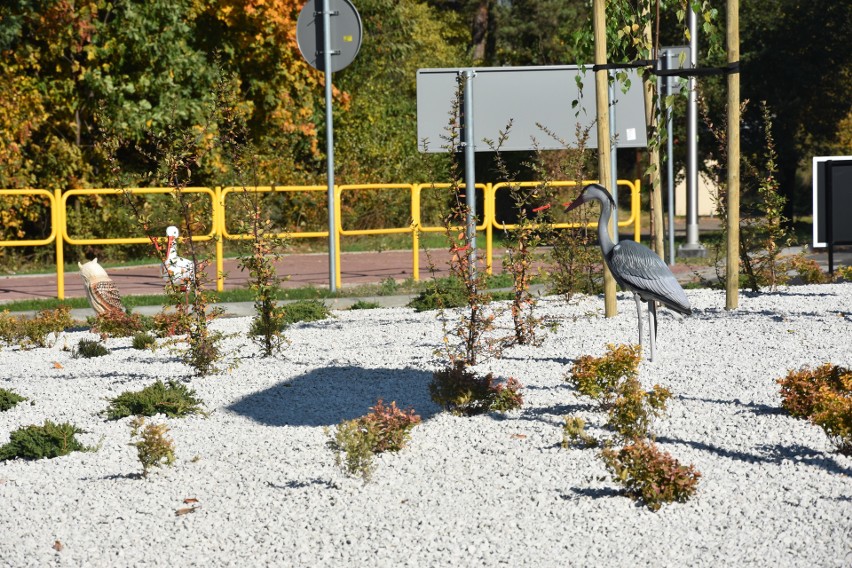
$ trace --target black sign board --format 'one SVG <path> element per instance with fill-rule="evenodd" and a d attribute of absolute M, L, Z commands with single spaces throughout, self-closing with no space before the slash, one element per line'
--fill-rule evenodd
<path fill-rule="evenodd" d="M 828 247 L 829 257 L 829 271 L 833 273 L 833 246 L 852 244 L 852 157 L 814 157 L 814 195 L 814 247 Z"/>

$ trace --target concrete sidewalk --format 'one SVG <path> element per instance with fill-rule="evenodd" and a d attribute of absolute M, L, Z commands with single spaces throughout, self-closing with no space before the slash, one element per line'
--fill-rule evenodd
<path fill-rule="evenodd" d="M 344 309 L 356 301 L 345 297 L 346 289 L 365 284 L 376 284 L 388 279 L 399 281 L 413 278 L 413 251 L 372 252 L 341 253 L 341 267 L 342 285 L 339 291 L 342 297 L 326 301 L 334 308 Z M 287 279 L 281 284 L 282 288 L 294 288 L 312 286 L 322 289 L 329 289 L 329 259 L 327 253 L 286 255 L 275 264 L 278 275 Z M 57 297 L 57 283 L 55 273 L 54 274 L 0 276 L 0 307 L 9 301 L 32 299 L 49 299 Z M 139 295 L 157 295 L 163 293 L 163 282 L 158 264 L 126 268 L 108 268 L 107 272 L 116 284 L 122 296 Z M 448 253 L 444 250 L 420 251 L 420 280 L 429 280 L 432 276 L 431 265 L 436 275 L 443 276 L 448 273 Z M 704 264 L 679 262 L 670 268 L 681 283 L 695 282 L 698 277 L 715 278 L 715 269 Z M 239 269 L 237 259 L 225 259 L 225 290 L 243 288 L 248 285 L 248 275 Z M 65 298 L 86 297 L 82 279 L 77 272 L 65 273 Z M 360 298 L 387 306 L 405 305 L 409 300 L 408 296 L 391 297 L 379 296 L 374 298 Z M 229 315 L 251 315 L 254 311 L 251 303 L 222 305 Z M 835 266 L 852 266 L 852 248 L 835 251 Z M 807 257 L 816 260 L 823 269 L 827 270 L 827 251 L 806 252 Z M 494 274 L 503 273 L 501 261 L 504 251 L 494 250 Z M 91 309 L 81 310 L 81 319 L 94 314 Z M 785 254 L 797 254 L 801 249 L 786 249 Z M 136 308 L 139 313 L 146 313 L 145 308 Z M 154 306 L 155 313 L 162 308 Z"/>

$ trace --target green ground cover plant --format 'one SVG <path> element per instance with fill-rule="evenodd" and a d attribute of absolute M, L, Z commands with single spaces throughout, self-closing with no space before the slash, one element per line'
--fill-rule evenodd
<path fill-rule="evenodd" d="M 81 339 L 71 354 L 75 358 L 91 358 L 104 356 L 110 353 L 109 349 L 102 343 L 96 340 L 86 339 Z"/>
<path fill-rule="evenodd" d="M 331 311 L 325 303 L 319 300 L 298 300 L 284 306 L 284 311 L 283 324 L 285 327 L 298 322 L 308 322 L 324 320 L 332 316 Z"/>
<path fill-rule="evenodd" d="M 170 417 L 181 417 L 191 414 L 203 414 L 202 401 L 196 397 L 195 391 L 176 381 L 170 380 L 165 383 L 160 380 L 146 387 L 139 391 L 127 391 L 110 400 L 106 413 L 107 420 L 115 420 L 129 416 L 153 416 L 157 414 L 164 414 Z"/>
<path fill-rule="evenodd" d="M 84 432 L 70 423 L 63 423 L 57 424 L 46 419 L 42 426 L 33 425 L 22 427 L 12 432 L 8 443 L 0 447 L 0 461 L 18 458 L 31 460 L 63 456 L 75 451 L 93 451 L 97 448 L 85 446 L 76 439 L 76 435 Z"/>
<path fill-rule="evenodd" d="M 156 338 L 149 333 L 145 332 L 141 332 L 133 335 L 132 342 L 132 348 L 139 350 L 150 349 L 154 349 L 156 345 Z"/>
<path fill-rule="evenodd" d="M 22 402 L 28 399 L 19 395 L 11 390 L 0 388 L 0 412 L 9 410 L 21 402 Z"/>
<path fill-rule="evenodd" d="M 374 470 L 374 454 L 388 451 L 397 452 L 404 448 L 408 441 L 413 427 L 421 422 L 420 416 L 416 415 L 413 409 L 402 410 L 397 407 L 395 401 L 388 406 L 380 399 L 367 415 L 351 420 L 345 420 L 338 425 L 333 433 L 326 429 L 326 433 L 330 438 L 328 445 L 335 453 L 336 464 L 350 475 L 363 477 L 364 481 L 369 481 Z"/>
<path fill-rule="evenodd" d="M 459 361 L 450 367 L 435 372 L 429 387 L 431 399 L 445 410 L 457 415 L 470 416 L 491 411 L 505 412 L 521 408 L 524 399 L 520 393 L 522 386 L 515 378 L 510 378 L 502 384 L 491 374 L 480 376 Z"/>
<path fill-rule="evenodd" d="M 351 305 L 349 309 L 352 310 L 363 310 L 376 309 L 381 307 L 379 303 L 375 302 L 362 300 L 358 300 Z"/>

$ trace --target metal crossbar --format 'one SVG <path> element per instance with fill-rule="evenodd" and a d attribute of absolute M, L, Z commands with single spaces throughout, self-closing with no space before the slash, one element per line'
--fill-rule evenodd
<path fill-rule="evenodd" d="M 412 240 L 412 273 L 415 280 L 420 279 L 420 233 L 445 232 L 446 226 L 422 225 L 421 213 L 422 193 L 424 189 L 450 189 L 452 184 L 354 184 L 334 186 L 335 222 L 335 285 L 342 286 L 340 255 L 340 237 L 368 235 L 411 234 Z M 0 190 L 0 200 L 30 196 L 46 198 L 50 214 L 51 233 L 44 239 L 0 240 L 0 247 L 31 246 L 55 246 L 57 299 L 65 299 L 63 244 L 75 245 L 142 244 L 151 242 L 149 235 L 112 238 L 85 238 L 68 234 L 68 201 L 70 197 L 96 195 L 121 198 L 125 195 L 174 194 L 176 190 L 169 188 L 141 188 L 119 189 L 100 188 L 94 189 L 55 190 L 31 189 Z M 201 220 L 210 231 L 192 236 L 193 241 L 215 241 L 217 285 L 218 292 L 224 289 L 224 258 L 223 241 L 251 240 L 251 234 L 229 232 L 227 198 L 236 194 L 255 193 L 262 194 L 308 192 L 326 192 L 327 186 L 311 186 L 218 187 L 210 188 L 204 187 L 182 188 L 181 192 L 199 195 L 210 199 L 209 218 Z M 362 191 L 407 191 L 410 196 L 410 223 L 406 226 L 389 227 L 370 229 L 348 229 L 343 226 L 341 210 L 341 198 L 344 193 Z M 484 231 L 486 239 L 485 269 L 490 274 L 493 269 L 493 230 L 511 230 L 518 227 L 496 219 L 496 200 L 498 192 L 507 191 L 513 187 L 539 187 L 541 182 L 477 184 L 476 191 L 481 193 L 484 205 L 477 231 Z M 631 193 L 629 218 L 619 222 L 620 227 L 633 227 L 634 240 L 640 240 L 640 181 L 618 180 L 618 185 L 627 188 Z M 286 239 L 329 238 L 327 231 L 286 232 L 274 235 Z M 555 223 L 551 226 L 557 229 L 577 228 L 582 226 L 595 227 L 595 222 L 584 224 Z M 547 182 L 554 187 L 575 187 L 576 182 Z M 582 183 L 594 183 L 593 179 Z"/>

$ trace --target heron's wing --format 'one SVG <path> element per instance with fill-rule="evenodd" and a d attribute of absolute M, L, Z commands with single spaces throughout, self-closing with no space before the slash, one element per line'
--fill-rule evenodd
<path fill-rule="evenodd" d="M 615 245 L 610 255 L 609 264 L 614 277 L 624 287 L 639 294 L 642 299 L 659 301 L 671 309 L 687 315 L 691 313 L 689 301 L 680 285 L 668 267 L 658 255 L 643 245 L 629 240 L 624 240 Z"/>

